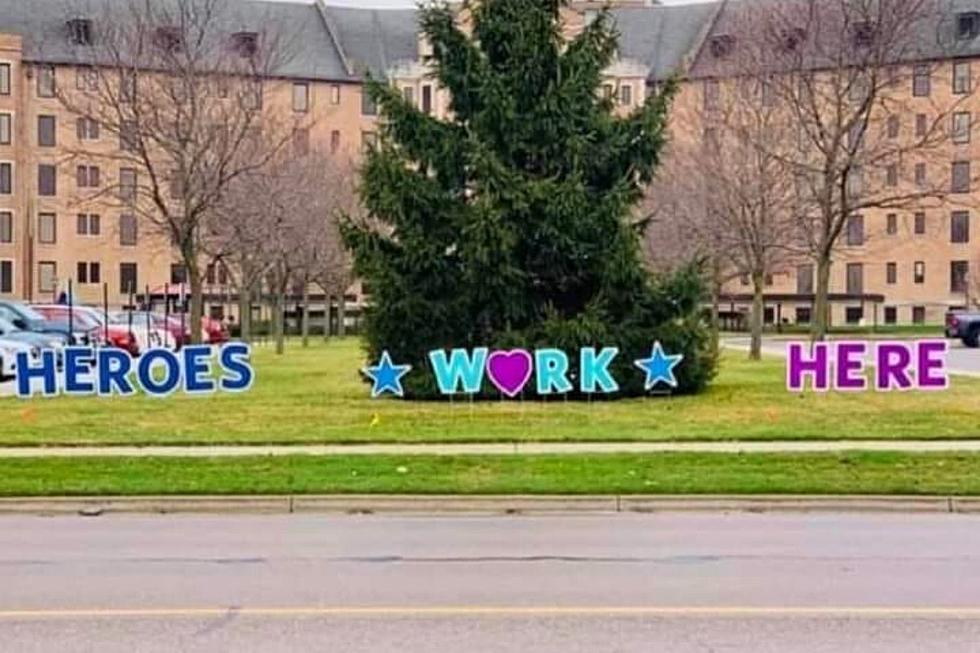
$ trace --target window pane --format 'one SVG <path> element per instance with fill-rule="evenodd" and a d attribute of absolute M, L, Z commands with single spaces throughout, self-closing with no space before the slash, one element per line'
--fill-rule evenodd
<path fill-rule="evenodd" d="M 293 83 L 293 111 L 306 113 L 308 109 L 308 102 L 309 86 L 305 83 Z"/>
<path fill-rule="evenodd" d="M 960 161 L 952 163 L 952 173 L 951 188 L 952 192 L 960 193 L 969 192 L 970 186 L 970 161 Z"/>
<path fill-rule="evenodd" d="M 52 147 L 56 145 L 56 120 L 54 116 L 46 115 L 38 116 L 38 145 L 44 147 Z"/>
<path fill-rule="evenodd" d="M 11 91 L 11 67 L 9 63 L 0 64 L 0 95 L 10 95 Z"/>
<path fill-rule="evenodd" d="M 52 213 L 42 213 L 38 215 L 38 241 L 45 244 L 52 244 L 56 242 L 56 215 Z"/>
<path fill-rule="evenodd" d="M 961 292 L 966 292 L 968 288 L 969 261 L 952 261 L 950 264 L 950 292 L 956 293 Z"/>
<path fill-rule="evenodd" d="M 120 263 L 119 271 L 120 281 L 120 292 L 124 294 L 135 293 L 138 288 L 138 272 L 136 263 Z"/>
<path fill-rule="evenodd" d="M 0 264 L 0 293 L 11 293 L 13 290 L 13 265 L 12 261 L 2 261 Z"/>
<path fill-rule="evenodd" d="M 136 246 L 138 237 L 137 229 L 138 231 L 136 216 L 129 214 L 120 215 L 120 245 L 125 246 Z"/>
<path fill-rule="evenodd" d="M 5 243 L 11 243 L 13 240 L 13 217 L 11 212 L 7 211 L 0 212 L 0 242 Z"/>
<path fill-rule="evenodd" d="M 76 224 L 76 233 L 79 235 L 88 235 L 88 216 L 85 214 L 78 214 Z"/>
<path fill-rule="evenodd" d="M 11 144 L 12 140 L 12 116 L 8 113 L 0 113 L 0 144 L 7 145 Z"/>
<path fill-rule="evenodd" d="M 57 191 L 56 184 L 56 166 L 48 164 L 40 164 L 38 168 L 38 193 L 42 196 L 55 196 Z"/>
<path fill-rule="evenodd" d="M 54 97 L 55 91 L 55 70 L 53 66 L 41 66 L 38 71 L 37 78 L 37 93 L 39 97 L 47 98 Z"/>
<path fill-rule="evenodd" d="M 53 262 L 39 262 L 38 267 L 39 289 L 42 292 L 53 292 L 56 288 L 56 264 Z"/>
<path fill-rule="evenodd" d="M 956 243 L 965 243 L 969 242 L 969 226 L 970 216 L 968 212 L 964 211 L 954 211 L 951 216 L 951 242 Z"/>
<path fill-rule="evenodd" d="M 8 195 L 12 193 L 12 164 L 8 163 L 0 163 L 0 194 Z"/>

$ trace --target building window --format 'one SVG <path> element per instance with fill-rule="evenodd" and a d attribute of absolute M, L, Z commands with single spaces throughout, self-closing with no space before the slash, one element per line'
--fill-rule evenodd
<path fill-rule="evenodd" d="M 846 293 L 850 295 L 859 295 L 863 294 L 863 263 L 848 263 L 846 267 Z"/>
<path fill-rule="evenodd" d="M 52 147 L 56 146 L 56 120 L 55 116 L 47 115 L 38 115 L 38 145 L 41 147 Z"/>
<path fill-rule="evenodd" d="M 57 267 L 55 262 L 49 261 L 42 261 L 38 263 L 38 287 L 40 292 L 51 293 L 56 290 L 57 278 Z"/>
<path fill-rule="evenodd" d="M 433 110 L 433 102 L 432 85 L 423 85 L 421 89 L 421 110 L 427 114 L 431 114 Z"/>
<path fill-rule="evenodd" d="M 10 145 L 12 142 L 12 115 L 9 113 L 0 113 L 0 145 Z"/>
<path fill-rule="evenodd" d="M 57 234 L 56 219 L 56 214 L 52 213 L 40 213 L 38 216 L 38 242 L 44 244 L 52 244 L 56 243 Z"/>
<path fill-rule="evenodd" d="M 809 295 L 814 293 L 814 266 L 810 264 L 797 265 L 797 294 L 802 295 Z"/>
<path fill-rule="evenodd" d="M 952 141 L 957 144 L 965 144 L 970 142 L 971 120 L 971 112 L 955 112 L 952 117 L 952 129 L 951 131 Z"/>
<path fill-rule="evenodd" d="M 970 161 L 958 161 L 952 163 L 951 184 L 951 192 L 956 193 L 969 193 L 971 183 Z"/>
<path fill-rule="evenodd" d="M 97 214 L 77 214 L 77 223 L 76 234 L 86 236 L 98 236 L 101 232 L 101 217 Z"/>
<path fill-rule="evenodd" d="M 137 173 L 135 169 L 131 168 L 121 168 L 119 174 L 119 198 L 128 202 L 134 202 L 137 197 Z"/>
<path fill-rule="evenodd" d="M 257 111 L 263 107 L 263 100 L 264 86 L 261 80 L 251 80 L 246 85 L 245 91 L 242 98 L 242 104 L 246 110 Z"/>
<path fill-rule="evenodd" d="M 120 130 L 119 134 L 120 144 L 121 151 L 135 152 L 138 150 L 139 142 L 139 136 L 136 121 L 127 121 L 120 122 Z"/>
<path fill-rule="evenodd" d="M 704 81 L 703 94 L 704 109 L 707 111 L 712 111 L 717 108 L 720 94 L 720 82 L 716 79 L 709 79 Z"/>
<path fill-rule="evenodd" d="M 847 324 L 852 325 L 860 324 L 863 319 L 863 307 L 845 307 L 845 320 Z"/>
<path fill-rule="evenodd" d="M 852 246 L 860 246 L 864 244 L 864 225 L 863 216 L 859 215 L 849 216 L 847 223 L 846 234 L 847 245 Z"/>
<path fill-rule="evenodd" d="M 296 128 L 293 133 L 293 148 L 295 156 L 302 157 L 308 155 L 310 150 L 310 132 L 308 128 Z"/>
<path fill-rule="evenodd" d="M 12 169 L 13 171 L 12 163 L 4 162 L 0 164 L 0 194 L 7 195 L 12 194 Z"/>
<path fill-rule="evenodd" d="M 886 185 L 890 187 L 894 187 L 898 185 L 898 179 L 899 175 L 898 170 L 898 164 L 889 164 L 886 168 Z"/>
<path fill-rule="evenodd" d="M 859 198 L 863 189 L 863 169 L 859 166 L 854 166 L 847 172 L 846 181 L 846 190 L 850 198 Z"/>
<path fill-rule="evenodd" d="M 0 243 L 13 243 L 13 215 L 11 211 L 0 211 Z"/>
<path fill-rule="evenodd" d="M 55 165 L 49 164 L 39 164 L 38 169 L 38 193 L 40 196 L 51 197 L 57 195 L 57 170 Z"/>
<path fill-rule="evenodd" d="M 136 246 L 138 239 L 138 223 L 135 215 L 131 214 L 124 214 L 120 216 L 119 227 L 120 246 Z"/>
<path fill-rule="evenodd" d="M 98 88 L 98 76 L 95 70 L 92 66 L 79 66 L 76 71 L 76 86 L 77 90 L 86 91 L 96 91 Z"/>
<path fill-rule="evenodd" d="M 76 119 L 76 131 L 78 140 L 98 140 L 100 133 L 99 123 L 95 120 L 90 118 L 80 117 Z"/>
<path fill-rule="evenodd" d="M 914 233 L 917 235 L 924 235 L 926 232 L 926 216 L 924 212 L 919 212 L 914 214 Z"/>
<path fill-rule="evenodd" d="M 13 262 L 9 260 L 0 261 L 0 293 L 8 294 L 13 292 Z"/>
<path fill-rule="evenodd" d="M 957 14 L 957 39 L 962 40 L 967 40 L 975 38 L 980 32 L 980 13 L 973 11 L 963 12 Z"/>
<path fill-rule="evenodd" d="M 950 293 L 966 293 L 969 285 L 968 281 L 969 275 L 969 262 L 964 260 L 950 262 Z"/>
<path fill-rule="evenodd" d="M 632 98 L 632 93 L 633 87 L 629 84 L 624 84 L 620 86 L 620 104 L 624 106 L 631 106 L 633 101 Z"/>
<path fill-rule="evenodd" d="M 893 139 L 899 137 L 900 127 L 900 120 L 899 116 L 895 115 L 890 115 L 887 120 L 887 134 L 889 138 Z"/>
<path fill-rule="evenodd" d="M 914 167 L 914 176 L 916 185 L 922 187 L 927 185 L 926 163 L 917 163 Z"/>
<path fill-rule="evenodd" d="M 306 113 L 309 109 L 309 83 L 293 83 L 292 102 L 292 107 L 294 112 L 301 113 Z"/>
<path fill-rule="evenodd" d="M 341 135 L 339 130 L 332 130 L 330 138 L 330 150 L 331 154 L 335 153 L 339 150 L 341 141 Z"/>
<path fill-rule="evenodd" d="M 410 86 L 406 86 L 402 88 L 402 94 L 403 98 L 407 104 L 414 106 L 415 104 L 415 100 L 414 87 Z"/>
<path fill-rule="evenodd" d="M 925 307 L 923 306 L 912 306 L 912 320 L 913 324 L 924 324 L 926 320 L 925 318 L 926 314 Z"/>
<path fill-rule="evenodd" d="M 98 188 L 100 185 L 100 167 L 91 165 L 78 165 L 76 171 L 76 180 L 78 188 Z"/>
<path fill-rule="evenodd" d="M 37 75 L 37 96 L 43 98 L 51 98 L 55 96 L 55 67 L 48 65 L 38 66 Z"/>
<path fill-rule="evenodd" d="M 916 126 L 915 131 L 917 137 L 925 137 L 927 133 L 928 129 L 928 119 L 926 114 L 916 114 Z"/>
<path fill-rule="evenodd" d="M 887 262 L 886 265 L 886 284 L 892 285 L 897 283 L 897 262 Z"/>
<path fill-rule="evenodd" d="M 377 134 L 372 131 L 362 131 L 362 151 L 367 152 L 374 148 L 377 143 Z"/>
<path fill-rule="evenodd" d="M 929 64 L 919 64 L 914 66 L 913 77 L 913 96 L 918 97 L 925 97 L 930 95 L 931 89 L 931 70 Z"/>
<path fill-rule="evenodd" d="M 897 323 L 897 311 L 896 307 L 892 306 L 885 306 L 884 309 L 884 320 L 885 324 L 889 325 L 893 325 Z"/>
<path fill-rule="evenodd" d="M 178 285 L 186 283 L 187 279 L 186 270 L 183 264 L 171 264 L 170 282 L 171 284 Z"/>
<path fill-rule="evenodd" d="M 341 86 L 337 84 L 333 84 L 330 88 L 329 95 L 331 104 L 336 105 L 340 104 L 341 100 Z"/>
<path fill-rule="evenodd" d="M 961 61 L 953 63 L 953 93 L 963 95 L 968 94 L 971 90 L 971 71 L 970 62 L 966 61 Z"/>
<path fill-rule="evenodd" d="M 795 316 L 796 324 L 810 324 L 812 319 L 810 307 L 797 307 L 795 310 Z"/>
<path fill-rule="evenodd" d="M 361 114 L 367 116 L 372 116 L 376 115 L 377 111 L 376 103 L 369 93 L 367 88 L 362 88 L 361 97 Z"/>
<path fill-rule="evenodd" d="M 923 284 L 925 281 L 925 263 L 922 261 L 915 261 L 913 267 L 913 282 L 916 284 Z"/>
<path fill-rule="evenodd" d="M 11 94 L 11 64 L 7 63 L 0 63 L 0 95 L 7 96 Z"/>
<path fill-rule="evenodd" d="M 897 220 L 897 214 L 893 213 L 886 214 L 886 235 L 893 235 L 897 234 L 898 229 Z"/>
<path fill-rule="evenodd" d="M 80 284 L 91 284 L 100 283 L 101 279 L 101 267 L 99 262 L 78 262 L 76 268 L 77 272 L 76 277 L 76 281 Z"/>
<path fill-rule="evenodd" d="M 136 292 L 138 287 L 138 267 L 137 263 L 127 263 L 119 263 L 120 294 L 131 294 Z"/>
<path fill-rule="evenodd" d="M 970 215 L 968 211 L 954 211 L 951 215 L 951 243 L 968 243 L 970 238 Z"/>

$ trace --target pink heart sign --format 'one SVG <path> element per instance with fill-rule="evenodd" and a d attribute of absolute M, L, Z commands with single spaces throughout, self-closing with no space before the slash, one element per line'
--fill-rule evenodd
<path fill-rule="evenodd" d="M 532 358 L 530 353 L 523 349 L 515 349 L 510 351 L 496 351 L 489 355 L 487 362 L 487 370 L 489 378 L 500 391 L 507 396 L 512 398 L 519 394 L 531 377 L 532 371 Z"/>

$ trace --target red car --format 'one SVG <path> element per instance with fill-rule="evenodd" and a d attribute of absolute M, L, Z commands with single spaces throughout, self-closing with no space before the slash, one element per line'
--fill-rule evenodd
<path fill-rule="evenodd" d="M 224 344 L 230 340 L 230 335 L 225 325 L 219 320 L 214 319 L 207 316 L 202 316 L 202 342 L 206 344 Z M 190 343 L 190 316 L 184 313 L 182 321 L 180 313 L 169 315 L 170 324 L 171 331 L 175 338 L 180 332 L 180 326 L 182 322 L 185 330 L 184 340 L 179 342 L 186 343 Z"/>
<path fill-rule="evenodd" d="M 115 347 L 126 351 L 133 356 L 138 356 L 140 352 L 138 343 L 136 338 L 125 325 L 105 324 L 104 316 L 99 310 L 84 306 L 71 306 L 56 304 L 52 305 L 36 305 L 32 307 L 46 318 L 68 322 L 70 312 L 72 322 L 89 335 L 94 344 Z"/>

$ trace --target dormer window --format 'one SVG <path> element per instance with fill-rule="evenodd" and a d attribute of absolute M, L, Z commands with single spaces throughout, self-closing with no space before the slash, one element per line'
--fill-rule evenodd
<path fill-rule="evenodd" d="M 780 43 L 783 50 L 787 52 L 791 52 L 796 51 L 806 38 L 806 32 L 803 28 L 795 27 L 783 31 L 780 36 Z"/>
<path fill-rule="evenodd" d="M 254 57 L 258 50 L 258 34 L 254 32 L 241 31 L 232 35 L 232 47 L 241 57 Z"/>
<path fill-rule="evenodd" d="M 956 35 L 958 40 L 970 40 L 976 38 L 980 32 L 980 12 L 974 11 L 958 13 L 956 17 Z"/>
<path fill-rule="evenodd" d="M 854 44 L 859 47 L 868 47 L 874 42 L 875 36 L 875 24 L 869 21 L 861 21 L 853 24 L 851 32 Z"/>
<path fill-rule="evenodd" d="M 179 51 L 183 46 L 183 38 L 179 27 L 172 26 L 163 26 L 156 28 L 154 34 L 154 44 L 161 50 L 168 53 Z"/>
<path fill-rule="evenodd" d="M 92 20 L 84 18 L 76 18 L 67 21 L 67 27 L 69 40 L 74 45 L 82 45 L 86 46 L 92 44 Z"/>
<path fill-rule="evenodd" d="M 712 55 L 716 58 L 726 58 L 733 52 L 735 44 L 735 37 L 727 34 L 719 34 L 711 37 L 710 42 L 710 50 Z"/>

